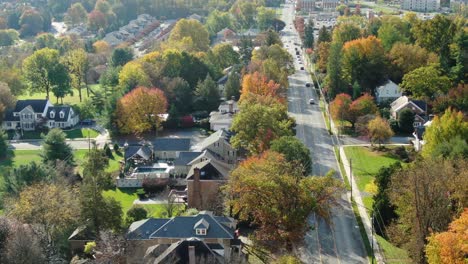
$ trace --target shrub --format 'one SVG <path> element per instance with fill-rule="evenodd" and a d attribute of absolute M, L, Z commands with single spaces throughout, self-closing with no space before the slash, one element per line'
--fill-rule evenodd
<path fill-rule="evenodd" d="M 113 155 L 112 151 L 107 143 L 104 145 L 104 150 L 106 154 L 106 156 L 107 156 L 112 159 L 114 158 Z"/>
<path fill-rule="evenodd" d="M 136 193 L 140 200 L 145 198 L 146 197 L 146 193 L 145 193 L 144 189 L 137 189 Z"/>
<path fill-rule="evenodd" d="M 117 153 L 121 152 L 120 151 L 120 148 L 118 144 L 116 142 L 113 146 L 114 151 Z"/>
<path fill-rule="evenodd" d="M 142 186 L 145 192 L 150 195 L 158 193 L 164 190 L 166 187 L 168 183 L 168 179 L 154 178 L 145 178 L 143 181 Z"/>

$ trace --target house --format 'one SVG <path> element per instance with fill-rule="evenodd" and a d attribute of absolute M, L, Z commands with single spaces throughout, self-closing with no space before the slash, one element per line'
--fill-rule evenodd
<path fill-rule="evenodd" d="M 174 169 L 173 174 L 177 176 L 179 175 L 183 175 L 185 179 L 185 177 L 188 173 L 190 169 L 191 165 L 188 163 L 190 163 L 195 159 L 202 154 L 202 152 L 194 151 L 196 152 L 188 151 L 183 151 L 185 152 L 180 152 L 178 157 L 174 160 Z"/>
<path fill-rule="evenodd" d="M 420 151 L 425 143 L 424 136 L 425 131 L 427 127 L 431 126 L 432 122 L 432 120 L 425 122 L 424 125 L 415 127 L 415 131 L 414 131 L 413 135 L 415 139 L 413 140 L 412 141 L 415 151 Z"/>
<path fill-rule="evenodd" d="M 406 96 L 402 96 L 397 99 L 391 103 L 390 107 L 390 113 L 392 118 L 398 120 L 400 112 L 405 109 L 410 109 L 415 115 L 415 119 L 413 125 L 414 127 L 418 127 L 426 122 L 427 110 L 427 105 L 424 101 L 420 100 L 415 100 L 411 99 Z"/>
<path fill-rule="evenodd" d="M 192 19 L 196 20 L 200 22 L 202 22 L 203 18 L 203 17 L 195 13 L 187 17 L 187 19 Z"/>
<path fill-rule="evenodd" d="M 189 138 L 157 138 L 153 143 L 155 159 L 169 160 L 168 159 L 174 160 L 178 157 L 180 152 L 189 151 L 191 142 Z"/>
<path fill-rule="evenodd" d="M 194 147 L 194 150 L 199 151 L 203 151 L 208 150 L 215 155 L 217 159 L 232 166 L 234 166 L 237 162 L 237 151 L 233 148 L 229 142 L 231 135 L 226 129 L 221 129 L 211 135 L 199 144 Z"/>
<path fill-rule="evenodd" d="M 135 165 L 144 164 L 148 164 L 152 162 L 153 160 L 153 149 L 151 145 L 147 144 L 143 145 L 135 145 L 125 146 L 124 149 L 124 159 L 126 163 L 134 164 Z"/>
<path fill-rule="evenodd" d="M 224 76 L 220 78 L 217 82 L 219 93 L 222 96 L 224 96 L 225 92 L 225 86 L 227 82 L 228 78 L 228 74 L 225 74 Z"/>
<path fill-rule="evenodd" d="M 390 80 L 389 79 L 386 83 L 376 88 L 375 92 L 376 98 L 377 103 L 380 103 L 391 100 L 392 101 L 402 96 L 402 92 L 399 86 Z"/>
<path fill-rule="evenodd" d="M 208 159 L 198 163 L 193 164 L 187 176 L 187 193 L 188 205 L 190 208 L 205 209 L 217 204 L 217 199 L 219 199 L 219 188 L 226 183 L 231 169 L 229 165 L 214 159 Z"/>
<path fill-rule="evenodd" d="M 215 42 L 217 43 L 222 42 L 232 41 L 232 40 L 236 39 L 237 35 L 238 34 L 234 31 L 228 28 L 225 28 L 216 33 L 216 38 Z"/>
<path fill-rule="evenodd" d="M 71 128 L 79 122 L 79 115 L 69 106 L 55 106 L 46 99 L 33 99 L 31 100 L 18 100 L 14 109 L 7 112 L 3 123 L 2 124 L 2 129 L 7 130 L 20 129 L 26 131 L 32 131 L 41 126 L 52 128 Z"/>
<path fill-rule="evenodd" d="M 239 110 L 237 102 L 233 100 L 227 100 L 229 101 L 222 102 L 219 107 L 218 111 L 214 111 L 210 113 L 210 120 L 209 118 L 210 125 L 210 129 L 216 131 L 218 131 L 222 129 L 227 130 L 229 130 L 232 124 L 233 118 L 236 113 L 240 111 Z"/>
<path fill-rule="evenodd" d="M 95 241 L 96 237 L 95 232 L 94 232 L 86 225 L 82 225 L 75 229 L 73 233 L 69 236 L 68 240 L 70 244 L 70 249 L 73 254 L 80 253 L 82 253 L 86 244 L 89 242 L 91 242 Z"/>
<path fill-rule="evenodd" d="M 144 262 L 149 263 L 159 264 L 168 263 L 181 264 L 190 263 L 205 263 L 220 264 L 225 263 L 223 257 L 217 254 L 214 249 L 211 249 L 207 243 L 197 238 L 189 238 L 170 244 L 160 244 L 148 248 L 144 258 Z"/>
<path fill-rule="evenodd" d="M 163 262 L 173 254 L 182 254 L 184 258 L 188 258 L 187 253 L 192 254 L 197 252 L 189 253 L 190 247 L 192 246 L 200 250 L 199 254 L 205 254 L 212 255 L 212 251 L 218 255 L 222 263 L 228 263 L 232 256 L 241 252 L 241 243 L 235 236 L 234 232 L 237 224 L 235 220 L 229 217 L 221 216 L 215 216 L 212 212 L 206 211 L 201 211 L 198 215 L 192 216 L 178 216 L 170 219 L 152 218 L 134 222 L 130 226 L 126 235 L 127 241 L 127 263 L 148 263 L 148 259 L 154 258 L 159 261 L 153 263 L 189 263 L 187 262 L 173 262 L 172 259 L 168 262 Z M 181 250 L 177 253 L 177 248 Z M 205 247 L 208 246 L 209 250 Z"/>

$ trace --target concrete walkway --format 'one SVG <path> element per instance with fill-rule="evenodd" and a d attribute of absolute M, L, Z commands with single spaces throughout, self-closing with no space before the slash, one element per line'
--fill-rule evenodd
<path fill-rule="evenodd" d="M 385 263 L 383 258 L 380 252 L 378 243 L 373 231 L 372 232 L 372 227 L 371 220 L 369 216 L 363 203 L 361 193 L 358 188 L 355 178 L 352 174 L 349 162 L 347 158 L 343 147 L 340 147 L 340 154 L 342 163 L 349 182 L 352 187 L 352 191 L 351 195 L 357 205 L 359 213 L 365 229 L 369 242 L 373 245 L 374 253 L 375 258 L 377 263 Z"/>

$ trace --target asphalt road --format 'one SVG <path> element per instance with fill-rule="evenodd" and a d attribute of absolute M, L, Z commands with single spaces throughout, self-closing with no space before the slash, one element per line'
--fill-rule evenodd
<path fill-rule="evenodd" d="M 308 100 L 312 98 L 318 103 L 313 87 L 306 87 L 306 82 L 313 83 L 308 73 L 304 70 L 299 69 L 305 65 L 298 62 L 294 47 L 299 47 L 293 42 L 299 43 L 298 37 L 292 25 L 294 10 L 292 4 L 285 4 L 282 15 L 286 24 L 282 38 L 283 42 L 294 58 L 295 62 L 296 73 L 289 77 L 288 102 L 289 114 L 295 118 L 297 123 L 296 130 L 296 135 L 311 150 L 313 165 L 312 175 L 325 175 L 328 171 L 334 170 L 338 173 L 334 176 L 342 180 L 334 153 L 332 139 L 328 133 L 323 117 L 317 104 L 310 105 Z M 314 215 L 309 216 L 308 222 L 313 228 L 306 234 L 304 246 L 300 247 L 301 259 L 306 263 L 368 263 L 367 255 L 364 246 L 352 208 L 346 194 L 342 194 L 337 205 L 331 211 L 331 223 L 327 223 L 322 219 Z M 301 50 L 301 57 L 300 61 L 304 62 Z"/>

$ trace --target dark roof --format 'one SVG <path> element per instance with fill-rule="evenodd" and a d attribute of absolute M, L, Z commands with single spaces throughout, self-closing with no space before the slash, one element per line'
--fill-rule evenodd
<path fill-rule="evenodd" d="M 426 128 L 425 126 L 419 126 L 415 128 L 415 134 L 417 135 L 418 139 L 422 140 L 423 138 L 424 133 Z"/>
<path fill-rule="evenodd" d="M 211 214 L 212 213 L 203 211 L 195 216 L 180 216 L 169 219 L 158 219 L 152 218 L 132 223 L 127 234 L 127 238 L 135 240 L 145 239 L 168 238 L 188 238 L 192 237 L 207 238 L 211 238 L 230 239 L 234 238 L 234 230 L 223 223 L 228 223 L 224 221 L 222 223 L 218 222 Z M 209 226 L 206 235 L 196 235 L 195 226 L 202 218 Z"/>
<path fill-rule="evenodd" d="M 18 100 L 15 107 L 14 112 L 19 112 L 21 111 L 28 106 L 31 106 L 33 109 L 35 113 L 43 113 L 47 104 L 48 100 L 46 99 L 32 99 L 28 100 Z"/>
<path fill-rule="evenodd" d="M 217 82 L 217 84 L 224 84 L 226 83 L 228 79 L 228 75 L 224 75 L 224 76 L 220 78 Z"/>
<path fill-rule="evenodd" d="M 213 159 L 209 159 L 198 163 L 193 164 L 188 173 L 186 179 L 189 180 L 193 180 L 194 170 L 196 168 L 200 169 L 200 180 L 222 180 L 227 178 L 231 169 L 229 166 L 221 162 L 217 161 Z"/>
<path fill-rule="evenodd" d="M 210 249 L 210 247 L 204 242 L 198 239 L 194 238 L 189 238 L 191 239 L 182 240 L 172 244 L 161 254 L 157 257 L 153 263 L 157 264 L 160 263 L 167 263 L 184 264 L 189 263 L 189 247 L 194 246 L 196 259 L 206 261 L 206 263 L 223 263 L 218 259 L 218 255 Z"/>
<path fill-rule="evenodd" d="M 137 155 L 146 160 L 149 160 L 151 157 L 152 151 L 150 147 L 145 145 L 144 146 L 138 145 L 131 145 L 133 146 L 128 146 L 125 150 L 124 156 L 125 160 L 127 160 Z"/>
<path fill-rule="evenodd" d="M 415 104 L 421 109 L 424 111 L 428 110 L 427 109 L 427 105 L 425 101 L 419 100 L 410 100 Z"/>
<path fill-rule="evenodd" d="M 50 120 L 53 120 L 57 122 L 63 122 L 68 120 L 70 112 L 71 107 L 69 106 L 56 106 L 52 107 L 49 107 L 47 111 L 46 118 Z M 52 119 L 50 114 L 53 110 L 55 112 L 54 119 L 53 117 Z M 63 111 L 64 113 L 63 118 L 60 117 L 60 112 Z"/>
<path fill-rule="evenodd" d="M 14 117 L 13 112 L 11 109 L 9 112 L 8 110 L 5 114 L 4 122 L 5 121 L 20 121 L 20 117 L 19 116 L 15 116 Z"/>
<path fill-rule="evenodd" d="M 153 142 L 154 150 L 157 151 L 188 151 L 190 148 L 190 138 L 158 138 Z"/>
<path fill-rule="evenodd" d="M 178 158 L 174 160 L 174 165 L 177 166 L 185 166 L 201 154 L 203 153 L 201 152 L 184 152 L 186 151 L 178 153 L 180 154 Z"/>

